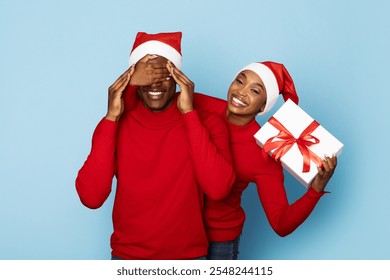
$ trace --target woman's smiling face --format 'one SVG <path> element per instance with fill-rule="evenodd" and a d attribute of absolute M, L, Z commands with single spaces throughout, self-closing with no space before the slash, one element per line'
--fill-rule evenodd
<path fill-rule="evenodd" d="M 248 123 L 252 119 L 260 112 L 264 110 L 267 98 L 266 89 L 262 80 L 257 74 L 250 70 L 245 70 L 240 72 L 231 84 L 228 93 L 228 114 L 227 112 L 228 119 L 233 118 L 237 120 L 242 119 L 243 123 Z"/>

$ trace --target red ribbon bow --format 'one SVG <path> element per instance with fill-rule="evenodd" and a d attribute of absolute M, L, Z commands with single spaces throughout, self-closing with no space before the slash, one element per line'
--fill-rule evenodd
<path fill-rule="evenodd" d="M 267 153 L 272 150 L 276 149 L 271 156 L 277 161 L 286 154 L 291 147 L 296 143 L 303 157 L 303 167 L 302 172 L 306 173 L 310 171 L 310 161 L 313 160 L 317 165 L 321 164 L 321 159 L 307 147 L 320 142 L 320 140 L 310 134 L 319 126 L 318 122 L 314 120 L 300 135 L 298 139 L 297 139 L 275 118 L 272 116 L 268 122 L 281 132 L 277 135 L 272 137 L 267 140 L 263 147 L 264 152 Z M 281 140 L 272 141 L 276 138 Z"/>

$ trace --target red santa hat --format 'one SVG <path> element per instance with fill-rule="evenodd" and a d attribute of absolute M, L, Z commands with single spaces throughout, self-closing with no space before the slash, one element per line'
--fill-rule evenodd
<path fill-rule="evenodd" d="M 298 104 L 299 99 L 295 89 L 294 83 L 290 75 L 284 65 L 276 62 L 267 61 L 265 62 L 251 63 L 239 71 L 250 70 L 257 74 L 263 82 L 266 89 L 267 98 L 265 107 L 263 112 L 261 112 L 257 115 L 262 115 L 271 110 L 277 101 L 279 94 L 282 94 L 284 100 L 291 99 L 294 103 Z"/>
<path fill-rule="evenodd" d="M 182 59 L 181 50 L 181 44 L 182 32 L 159 33 L 155 34 L 148 34 L 144 32 L 138 32 L 136 36 L 132 50 L 130 54 L 129 62 L 131 66 L 136 63 L 147 54 L 157 55 L 162 56 L 169 60 L 179 69 L 181 69 L 181 63 Z"/>

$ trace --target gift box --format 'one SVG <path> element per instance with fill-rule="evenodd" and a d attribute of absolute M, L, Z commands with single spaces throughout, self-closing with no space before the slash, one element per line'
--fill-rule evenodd
<path fill-rule="evenodd" d="M 258 145 L 267 153 L 276 160 L 280 161 L 285 169 L 290 172 L 293 176 L 307 188 L 308 188 L 318 172 L 317 167 L 324 155 L 332 156 L 334 154 L 338 156 L 342 153 L 343 144 L 312 118 L 295 103 L 288 99 L 280 108 L 261 128 L 254 136 Z"/>

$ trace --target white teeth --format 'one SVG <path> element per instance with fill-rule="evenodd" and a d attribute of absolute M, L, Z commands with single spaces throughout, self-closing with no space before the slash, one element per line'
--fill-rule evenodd
<path fill-rule="evenodd" d="M 148 94 L 155 96 L 162 94 L 162 92 L 160 92 L 148 91 Z"/>
<path fill-rule="evenodd" d="M 242 106 L 247 106 L 247 104 L 238 99 L 234 97 L 232 98 L 233 102 L 234 102 Z"/>

